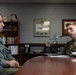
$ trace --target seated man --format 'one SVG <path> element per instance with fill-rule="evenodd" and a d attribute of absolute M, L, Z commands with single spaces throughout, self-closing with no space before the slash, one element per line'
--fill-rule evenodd
<path fill-rule="evenodd" d="M 5 46 L 4 45 L 1 39 L 0 40 L 0 75 L 3 74 L 1 75 L 5 75 L 10 74 L 11 75 L 17 71 L 18 71 L 19 64 L 11 54 L 9 49 Z M 1 14 L 0 16 L 0 32 L 2 32 L 4 25 L 3 20 Z"/>
<path fill-rule="evenodd" d="M 76 52 L 76 22 L 70 22 L 72 23 L 68 23 L 67 22 L 66 27 L 67 32 L 72 39 L 71 41 L 67 42 L 63 51 L 63 55 L 64 54 L 71 56 L 72 54 L 72 52 Z"/>

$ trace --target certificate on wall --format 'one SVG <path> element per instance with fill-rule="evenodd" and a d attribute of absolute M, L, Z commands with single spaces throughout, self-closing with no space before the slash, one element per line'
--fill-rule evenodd
<path fill-rule="evenodd" d="M 50 21 L 45 19 L 34 19 L 34 36 L 50 36 Z"/>

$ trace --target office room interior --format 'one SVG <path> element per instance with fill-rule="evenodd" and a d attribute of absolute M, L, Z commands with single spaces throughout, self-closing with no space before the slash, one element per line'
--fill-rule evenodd
<path fill-rule="evenodd" d="M 73 62 L 72 59 L 67 55 L 63 55 L 61 54 L 63 50 L 66 43 L 71 40 L 70 36 L 66 35 L 63 35 L 63 25 L 62 21 L 65 20 L 71 20 L 76 21 L 76 1 L 70 0 L 39 0 L 37 1 L 39 2 L 32 2 L 37 0 L 18 0 L 19 1 L 12 0 L 8 0 L 8 3 L 6 0 L 2 0 L 5 2 L 0 1 L 0 13 L 3 17 L 7 18 L 7 21 L 3 22 L 6 24 L 6 29 L 8 29 L 2 32 L 6 34 L 5 39 L 6 43 L 5 44 L 8 48 L 10 45 L 10 49 L 12 54 L 15 58 L 15 59 L 19 61 L 20 65 L 21 66 L 19 71 L 18 71 L 16 75 L 29 75 L 29 73 L 32 75 L 36 74 L 39 75 L 52 75 L 50 74 L 57 75 L 64 75 L 62 74 L 68 75 L 68 74 L 72 75 L 76 74 L 76 70 L 75 72 L 76 67 L 75 65 L 76 59 L 74 58 Z M 49 23 L 49 34 L 48 36 L 44 35 L 43 36 L 41 35 L 39 36 L 35 34 L 36 26 L 40 25 L 41 27 L 41 22 L 43 21 Z M 9 35 L 11 39 L 13 35 L 14 39 L 16 36 L 16 42 L 12 43 L 7 43 L 7 38 Z M 12 14 L 15 14 L 17 17 L 17 21 L 11 21 L 11 19 L 10 19 Z M 34 24 L 35 22 L 35 20 L 41 20 L 39 24 Z M 12 30 L 10 29 L 9 31 L 9 27 L 11 26 L 13 29 Z M 56 46 L 55 44 L 54 46 L 54 42 L 57 42 Z M 16 29 L 13 28 L 13 26 L 14 28 L 16 24 L 16 28 Z M 72 57 L 76 57 L 76 55 Z M 55 1 L 54 3 L 53 1 Z M 49 58 L 50 56 L 50 60 Z M 34 59 L 31 59 L 32 58 Z M 29 71 L 30 69 L 30 72 Z M 53 71 L 50 71 L 51 70 Z"/>
<path fill-rule="evenodd" d="M 12 1 L 14 2 L 8 1 L 9 2 L 4 1 L 6 2 L 0 2 L 0 13 L 3 17 L 7 17 L 7 21 L 11 20 L 10 19 L 10 17 L 13 13 L 14 14 L 17 16 L 17 19 L 19 23 L 19 36 L 18 34 L 19 40 L 18 45 L 21 44 L 26 48 L 19 48 L 18 54 L 23 51 L 26 51 L 27 48 L 25 47 L 29 47 L 29 44 L 31 44 L 31 48 L 28 49 L 32 51 L 28 51 L 28 52 L 32 52 L 37 49 L 37 50 L 44 49 L 43 46 L 44 48 L 44 43 L 45 45 L 47 41 L 50 41 L 50 43 L 53 43 L 54 40 L 50 38 L 53 38 L 54 35 L 58 35 L 56 36 L 60 38 L 57 38 L 57 42 L 60 44 L 64 44 L 70 40 L 72 39 L 69 36 L 59 37 L 64 35 L 61 34 L 63 33 L 62 30 L 62 20 L 76 20 L 76 12 L 75 7 L 76 9 L 76 4 L 74 2 L 72 3 L 68 1 L 67 3 L 65 2 L 49 2 L 51 3 L 47 2 L 45 3 L 44 1 L 40 2 L 23 2 L 25 3 L 21 2 L 22 3 L 18 2 Z M 36 19 L 48 20 L 50 23 L 50 29 L 49 33 L 50 32 L 49 36 L 34 36 L 34 32 L 35 34 L 34 29 L 35 28 L 34 21 Z M 33 48 L 32 46 L 33 43 Z M 19 59 L 21 62 L 20 58 Z"/>

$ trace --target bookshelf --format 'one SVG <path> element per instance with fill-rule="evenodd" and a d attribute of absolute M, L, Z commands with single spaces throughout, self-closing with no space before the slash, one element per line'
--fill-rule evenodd
<path fill-rule="evenodd" d="M 5 25 L 2 32 L 1 32 L 0 36 L 2 39 L 4 44 L 11 50 L 11 53 L 18 61 L 19 57 L 18 59 L 19 55 L 19 22 L 17 21 L 7 21 L 3 23 L 5 24 L 3 25 Z"/>

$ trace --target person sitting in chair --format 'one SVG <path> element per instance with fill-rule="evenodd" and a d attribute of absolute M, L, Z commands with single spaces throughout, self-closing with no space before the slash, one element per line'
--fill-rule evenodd
<path fill-rule="evenodd" d="M 73 40 L 68 41 L 66 44 L 62 53 L 63 54 L 71 56 L 72 54 L 72 52 L 76 52 L 76 22 L 69 22 L 71 23 L 67 23 L 66 26 L 66 30 L 68 34 L 72 39 Z"/>
<path fill-rule="evenodd" d="M 17 73 L 15 72 L 19 70 L 19 68 L 17 68 L 21 66 L 19 64 L 11 54 L 10 50 L 4 45 L 1 38 L 0 39 L 0 75 L 11 75 L 15 73 Z M 5 25 L 4 25 L 2 16 L 0 14 L 0 32 L 2 32 L 3 28 Z"/>

